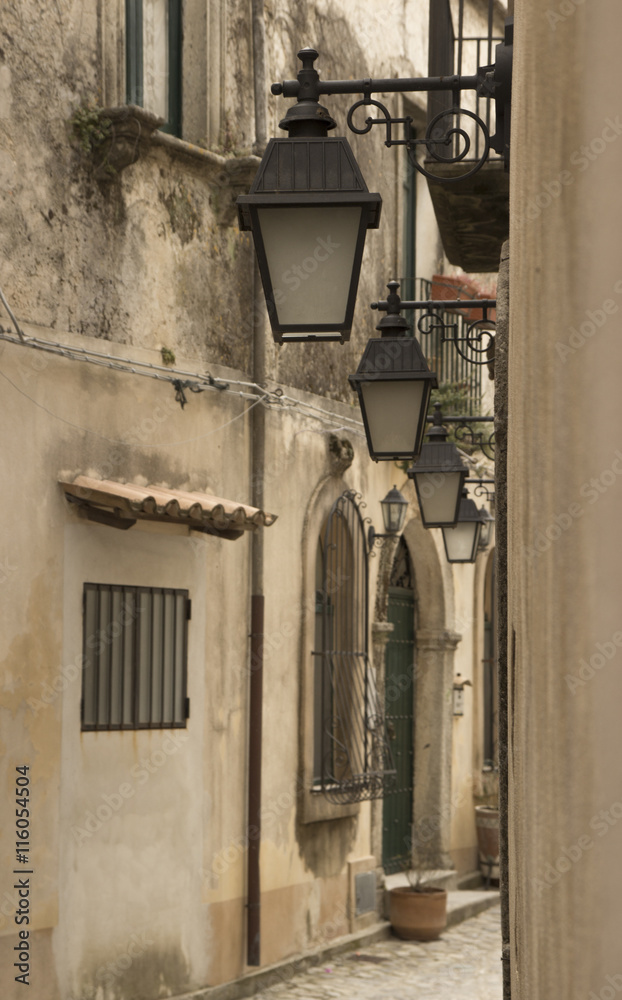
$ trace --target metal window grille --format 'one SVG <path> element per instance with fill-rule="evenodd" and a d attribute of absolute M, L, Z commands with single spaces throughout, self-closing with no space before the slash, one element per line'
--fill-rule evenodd
<path fill-rule="evenodd" d="M 314 650 L 315 674 L 315 736 L 316 786 L 333 802 L 344 803 L 382 797 L 386 783 L 394 773 L 373 671 L 368 654 L 368 573 L 366 536 L 356 494 L 348 490 L 334 503 L 328 518 L 319 550 L 321 587 L 316 591 L 316 641 L 321 640 L 321 648 Z"/>
<path fill-rule="evenodd" d="M 166 108 L 160 109 L 166 121 L 160 130 L 181 136 L 182 97 L 182 0 L 125 0 L 126 28 L 126 99 L 128 103 L 143 107 L 145 102 L 145 81 L 146 63 L 149 63 L 153 53 L 149 51 L 150 43 L 145 37 L 145 7 L 156 3 L 162 6 L 166 26 L 165 51 L 165 65 L 161 71 L 165 73 L 166 95 Z"/>
<path fill-rule="evenodd" d="M 82 730 L 101 730 L 185 727 L 188 715 L 187 684 L 187 623 L 191 612 L 187 590 L 133 587 L 85 583 L 83 594 L 83 678 L 81 716 Z"/>

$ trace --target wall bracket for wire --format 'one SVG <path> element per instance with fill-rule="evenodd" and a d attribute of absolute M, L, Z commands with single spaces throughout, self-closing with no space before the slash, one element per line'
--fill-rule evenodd
<path fill-rule="evenodd" d="M 175 391 L 175 400 L 181 404 L 182 411 L 187 403 L 187 399 L 184 390 L 187 389 L 194 393 L 199 393 L 205 391 L 210 387 L 218 390 L 223 391 L 229 388 L 229 383 L 227 383 L 215 380 L 211 375 L 202 376 L 202 382 L 193 381 L 188 379 L 184 380 L 176 379 L 171 380 Z"/>

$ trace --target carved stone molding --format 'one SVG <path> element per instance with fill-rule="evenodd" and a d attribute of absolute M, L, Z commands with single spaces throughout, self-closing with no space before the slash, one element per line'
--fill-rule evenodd
<path fill-rule="evenodd" d="M 330 434 L 328 438 L 328 455 L 331 475 L 340 476 L 351 466 L 354 456 L 354 450 L 350 441 L 345 438 L 339 438 L 334 434 Z"/>
<path fill-rule="evenodd" d="M 101 118 L 110 122 L 109 133 L 107 137 L 94 154 L 95 177 L 101 181 L 111 181 L 124 169 L 138 160 L 142 146 L 149 142 L 154 131 L 164 124 L 164 119 L 135 105 L 121 105 L 123 106 L 102 109 Z"/>
<path fill-rule="evenodd" d="M 428 650 L 439 651 L 454 651 L 462 638 L 461 634 L 448 630 L 434 630 L 418 629 L 416 633 L 416 642 L 417 648 L 421 653 Z"/>
<path fill-rule="evenodd" d="M 372 639 L 374 643 L 382 646 L 386 645 L 390 638 L 391 633 L 394 631 L 394 623 L 386 621 L 374 621 L 371 626 L 372 630 Z"/>

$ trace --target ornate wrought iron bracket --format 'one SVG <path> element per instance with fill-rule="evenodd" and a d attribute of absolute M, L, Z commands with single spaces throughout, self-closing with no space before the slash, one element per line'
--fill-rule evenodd
<path fill-rule="evenodd" d="M 422 315 L 417 319 L 417 328 L 421 334 L 428 335 L 440 330 L 442 343 L 451 342 L 462 358 L 471 364 L 478 365 L 490 365 L 494 360 L 494 333 L 497 321 L 488 315 L 490 311 L 496 309 L 496 299 L 454 300 L 425 300 L 419 301 L 401 300 L 397 292 L 400 283 L 391 280 L 388 284 L 390 291 L 388 299 L 371 303 L 371 308 L 392 313 L 407 310 L 421 311 Z M 467 324 L 461 337 L 458 322 L 448 323 L 442 313 L 453 310 L 468 310 L 476 309 L 482 312 L 481 317 Z"/>
<path fill-rule="evenodd" d="M 451 182 L 468 178 L 480 170 L 488 157 L 492 141 L 486 124 L 478 115 L 454 103 L 453 107 L 437 114 L 428 124 L 424 138 L 420 139 L 411 138 L 397 139 L 393 137 L 392 126 L 404 124 L 406 135 L 413 121 L 412 117 L 394 118 L 383 104 L 366 96 L 350 107 L 347 117 L 347 122 L 351 131 L 360 135 L 369 133 L 374 125 L 384 125 L 386 130 L 385 146 L 389 147 L 399 145 L 405 146 L 412 166 L 427 178 L 436 181 Z M 470 118 L 481 131 L 483 142 L 480 156 L 471 168 L 458 176 L 442 178 L 428 170 L 416 159 L 417 147 L 424 146 L 429 157 L 443 163 L 458 163 L 466 159 L 471 148 L 472 140 L 465 128 L 460 124 L 461 117 Z M 364 128 L 356 127 L 353 123 L 353 115 L 360 107 L 372 105 L 381 110 L 383 117 L 375 118 L 367 117 Z M 458 144 L 458 151 L 451 155 L 449 150 Z M 448 124 L 455 118 L 457 124 L 451 128 Z M 448 151 L 444 156 L 442 152 L 443 147 Z M 466 78 L 455 78 L 461 81 Z"/>
<path fill-rule="evenodd" d="M 496 308 L 496 300 L 462 300 L 458 299 L 433 302 L 403 302 L 402 307 L 422 310 L 422 314 L 417 321 L 417 328 L 421 334 L 428 335 L 438 330 L 441 334 L 441 343 L 451 342 L 460 356 L 470 364 L 479 365 L 490 365 L 494 359 L 494 333 L 497 321 L 488 315 L 489 311 Z M 475 309 L 481 310 L 482 316 L 466 325 L 463 331 L 464 335 L 459 337 L 459 322 L 448 323 L 441 313 L 452 310 Z"/>
<path fill-rule="evenodd" d="M 453 424 L 454 439 L 456 444 L 477 448 L 491 461 L 495 461 L 495 434 L 493 428 L 492 433 L 487 434 L 485 429 L 476 430 L 474 425 L 479 424 L 494 423 L 494 416 L 443 416 L 443 424 Z M 428 418 L 428 422 L 433 423 L 435 418 Z"/>
<path fill-rule="evenodd" d="M 494 416 L 473 416 L 467 415 L 443 416 L 440 402 L 435 402 L 434 407 L 435 411 L 433 415 L 426 418 L 428 423 L 439 428 L 452 423 L 455 443 L 479 448 L 487 459 L 494 462 L 495 458 L 495 440 L 494 427 L 491 434 L 486 434 L 485 429 L 477 430 L 475 424 L 489 424 L 494 423 Z M 487 480 L 477 480 L 473 479 L 466 482 L 487 482 Z"/>
<path fill-rule="evenodd" d="M 489 489 L 490 484 L 494 486 L 495 480 L 491 478 L 467 478 L 464 483 L 473 485 L 473 493 L 475 497 L 484 497 L 490 502 L 494 502 L 495 497 L 495 493 L 494 489 Z"/>
<path fill-rule="evenodd" d="M 383 546 L 385 539 L 392 539 L 397 542 L 399 539 L 399 534 L 395 532 L 389 533 L 377 533 L 372 525 L 370 525 L 368 529 L 368 534 L 367 536 L 369 553 L 372 557 L 376 555 L 373 551 L 374 547 L 377 542 Z"/>
<path fill-rule="evenodd" d="M 323 81 L 313 66 L 319 52 L 311 48 L 299 50 L 298 56 L 303 65 L 296 79 L 272 84 L 272 94 L 297 98 L 298 104 L 290 108 L 280 125 L 286 131 L 302 121 L 315 123 L 321 135 L 336 125 L 326 108 L 318 104 L 321 95 L 363 95 L 348 109 L 347 120 L 350 130 L 359 135 L 368 134 L 374 125 L 385 125 L 385 146 L 404 145 L 414 168 L 429 179 L 449 183 L 470 177 L 486 163 L 491 148 L 509 160 L 509 113 L 511 93 L 512 49 L 512 27 L 506 24 L 505 41 L 496 47 L 495 64 L 479 67 L 475 75 L 468 75 L 418 78 Z M 424 138 L 414 139 L 408 135 L 408 126 L 413 122 L 411 117 L 394 118 L 381 102 L 372 98 L 372 94 L 430 92 L 449 92 L 452 96 L 452 106 L 436 115 L 429 123 Z M 424 146 L 429 158 L 443 164 L 459 163 L 466 160 L 473 143 L 465 124 L 471 120 L 483 136 L 483 149 L 477 160 L 463 173 L 457 176 L 439 176 L 427 170 L 416 158 L 417 147 Z M 462 91 L 473 91 L 483 98 L 495 99 L 497 132 L 491 137 L 485 123 L 477 114 L 460 106 Z M 376 107 L 381 113 L 381 117 L 368 117 L 363 127 L 354 125 L 354 115 L 360 107 Z M 393 126 L 405 125 L 405 138 L 394 138 Z"/>

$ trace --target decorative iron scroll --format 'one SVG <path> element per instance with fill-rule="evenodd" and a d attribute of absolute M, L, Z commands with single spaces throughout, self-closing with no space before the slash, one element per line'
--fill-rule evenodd
<path fill-rule="evenodd" d="M 446 423 L 450 421 L 454 424 L 453 430 L 456 444 L 461 444 L 476 447 L 491 461 L 495 461 L 495 435 L 494 428 L 489 434 L 484 430 L 476 430 L 474 426 L 474 422 L 480 422 L 487 418 L 444 418 Z"/>
<path fill-rule="evenodd" d="M 467 479 L 466 482 L 470 484 L 474 484 L 472 488 L 473 495 L 476 497 L 484 497 L 489 501 L 494 501 L 495 497 L 495 491 L 494 489 L 495 479 Z"/>
<path fill-rule="evenodd" d="M 463 328 L 464 336 L 459 336 L 459 322 L 448 323 L 441 312 L 430 310 L 424 311 L 417 321 L 417 328 L 421 334 L 428 335 L 437 331 L 441 332 L 441 343 L 451 342 L 460 356 L 469 363 L 476 365 L 490 365 L 494 358 L 494 338 L 496 327 L 496 321 L 488 317 L 484 306 L 482 318 L 475 320 Z M 455 300 L 447 303 L 456 308 L 461 306 L 460 300 Z M 406 307 L 402 302 L 402 307 Z"/>
<path fill-rule="evenodd" d="M 405 145 L 414 168 L 426 177 L 437 182 L 450 183 L 470 177 L 482 167 L 492 149 L 509 159 L 509 118 L 510 108 L 513 36 L 513 19 L 507 19 L 503 44 L 495 46 L 495 63 L 479 67 L 473 75 L 450 74 L 434 77 L 343 80 L 322 80 L 314 66 L 318 51 L 310 47 L 299 50 L 298 57 L 302 64 L 296 79 L 272 84 L 272 94 L 298 98 L 298 104 L 290 108 L 280 126 L 294 136 L 303 134 L 324 135 L 337 124 L 327 110 L 318 103 L 322 95 L 363 95 L 350 107 L 347 118 L 349 128 L 358 135 L 368 134 L 374 125 L 384 125 L 386 131 L 385 146 Z M 409 117 L 393 118 L 384 104 L 372 98 L 371 94 L 448 92 L 453 107 L 444 109 L 430 120 L 423 139 L 415 139 L 407 134 L 413 119 Z M 416 161 L 416 147 L 423 144 L 430 159 L 446 164 L 463 163 L 474 146 L 475 158 L 462 175 L 435 175 Z M 460 106 L 464 91 L 475 94 L 476 105 L 481 97 L 495 102 L 497 131 L 492 137 L 484 120 L 475 112 Z M 372 106 L 381 112 L 380 117 L 366 119 L 364 127 L 354 126 L 353 118 L 358 108 Z M 407 133 L 404 139 L 393 138 L 392 128 L 396 125 L 406 125 Z M 308 122 L 313 122 L 312 132 L 299 131 L 308 129 Z M 481 153 L 479 141 L 480 132 L 483 140 Z"/>
<path fill-rule="evenodd" d="M 323 538 L 322 591 L 318 594 L 322 616 L 322 648 L 316 652 L 316 669 L 320 670 L 322 724 L 321 728 L 322 756 L 320 783 L 321 791 L 332 802 L 343 804 L 381 797 L 395 773 L 376 686 L 375 674 L 368 655 L 368 573 L 366 536 L 359 495 L 347 490 L 335 503 L 329 515 Z"/>
<path fill-rule="evenodd" d="M 429 123 L 424 137 L 420 139 L 409 137 L 402 139 L 395 139 L 391 128 L 396 125 L 404 125 L 408 128 L 414 121 L 412 117 L 393 118 L 384 104 L 367 96 L 354 103 L 348 111 L 347 122 L 350 130 L 359 135 L 368 134 L 374 125 L 384 125 L 386 130 L 384 144 L 388 147 L 399 145 L 406 146 L 410 162 L 414 168 L 428 179 L 445 182 L 460 181 L 470 177 L 480 170 L 488 158 L 490 150 L 490 135 L 486 123 L 476 114 L 466 109 L 455 106 L 439 113 Z M 462 118 L 469 118 L 482 133 L 482 150 L 474 164 L 465 172 L 455 176 L 437 176 L 419 163 L 416 154 L 418 146 L 424 146 L 429 157 L 441 163 L 452 164 L 464 161 L 472 146 L 472 138 L 461 122 Z M 383 117 L 365 118 L 365 128 L 354 126 L 353 118 L 356 111 L 361 107 L 373 106 L 381 111 Z M 453 119 L 457 119 L 455 125 L 449 125 Z M 437 151 L 437 147 L 443 147 L 445 151 Z M 475 143 L 475 148 L 479 150 L 479 143 Z"/>

